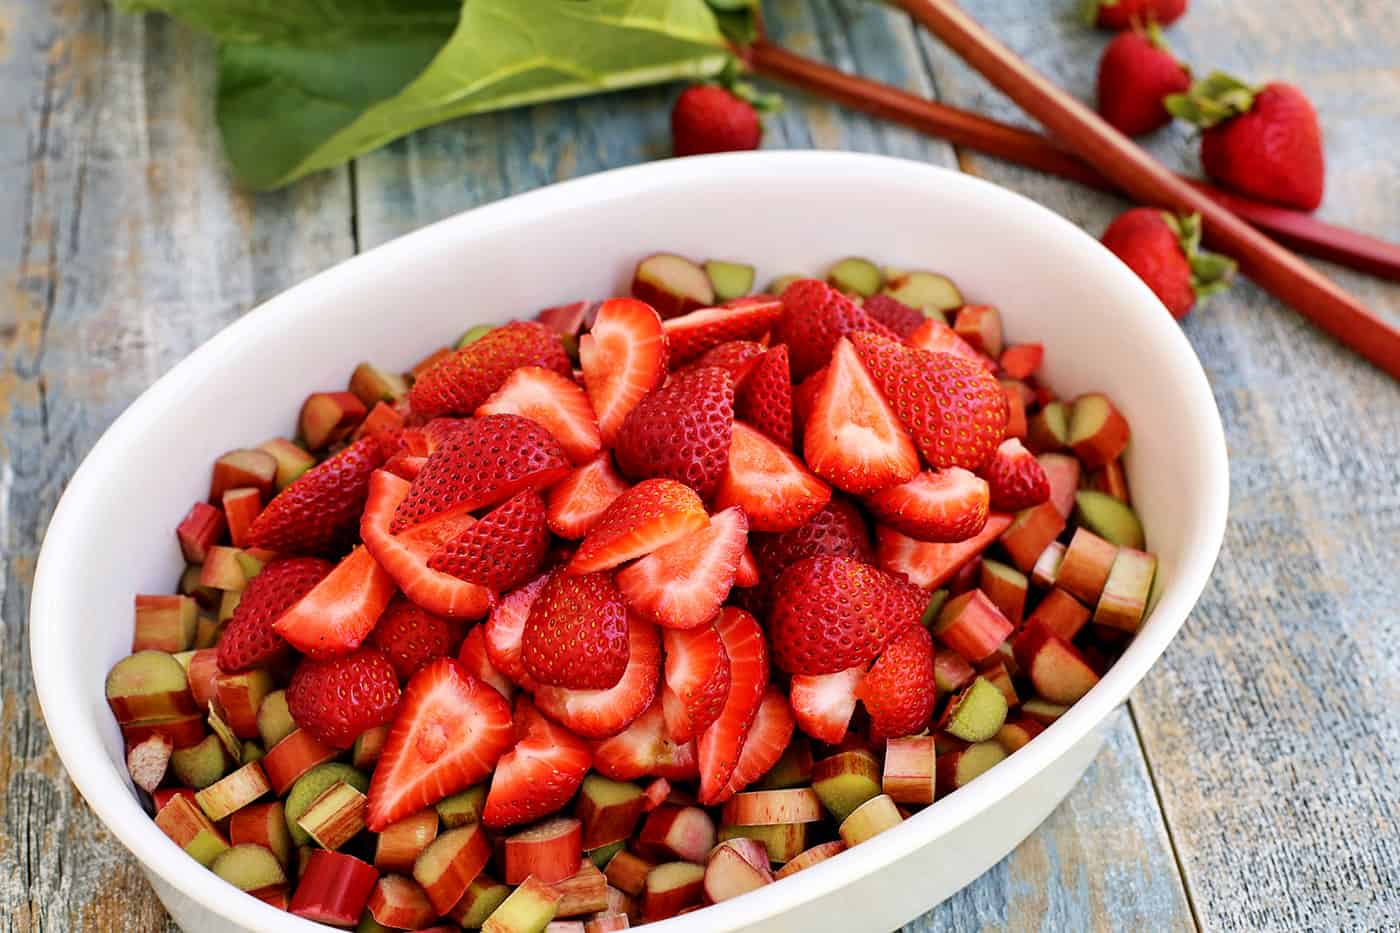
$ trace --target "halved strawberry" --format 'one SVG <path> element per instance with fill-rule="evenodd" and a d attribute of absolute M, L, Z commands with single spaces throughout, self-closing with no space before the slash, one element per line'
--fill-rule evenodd
<path fill-rule="evenodd" d="M 661 664 L 661 644 L 657 628 L 645 620 L 634 616 L 629 620 L 629 657 L 626 671 L 614 687 L 602 690 L 572 690 L 564 687 L 540 686 L 535 694 L 535 702 L 542 712 L 584 738 L 605 738 L 623 731 L 656 700 Z"/>
<path fill-rule="evenodd" d="M 486 627 L 483 623 L 471 627 L 464 639 L 458 654 L 458 659 L 464 666 L 468 673 L 487 683 L 493 687 L 508 701 L 513 697 L 516 687 L 512 681 L 492 664 L 487 649 L 485 635 Z"/>
<path fill-rule="evenodd" d="M 607 509 L 629 486 L 614 468 L 610 454 L 604 452 L 589 462 L 577 467 L 547 492 L 547 521 L 550 529 L 562 538 L 579 539 L 588 534 Z"/>
<path fill-rule="evenodd" d="M 382 753 L 375 768 L 368 795 L 367 826 L 378 833 L 392 823 L 486 778 L 514 740 L 510 706 L 495 689 L 469 674 L 456 659 L 440 658 L 423 667 L 408 683 Z"/>
<path fill-rule="evenodd" d="M 443 572 L 499 593 L 523 582 L 539 571 L 550 543 L 544 500 L 536 490 L 524 490 L 502 504 L 434 552 L 426 564 L 430 570 Z"/>
<path fill-rule="evenodd" d="M 611 447 L 626 416 L 646 394 L 661 384 L 667 373 L 667 344 L 660 318 L 651 306 L 632 298 L 615 298 L 601 303 L 591 329 L 579 339 L 579 354 L 585 388 L 595 413 L 604 445 Z"/>
<path fill-rule="evenodd" d="M 663 630 L 663 644 L 665 651 L 664 685 L 662 691 L 662 708 L 668 736 L 673 742 L 683 743 L 696 737 L 719 717 L 729 692 L 730 678 L 730 663 L 721 637 L 714 625 L 708 624 L 698 628 L 683 630 Z"/>
<path fill-rule="evenodd" d="M 514 713 L 515 746 L 499 759 L 493 772 L 481 819 L 486 826 L 497 829 L 533 821 L 563 808 L 578 789 L 592 763 L 592 752 L 585 742 L 544 717 L 526 696 L 517 701 Z"/>
<path fill-rule="evenodd" d="M 288 643 L 273 629 L 273 623 L 286 611 L 308 593 L 332 571 L 334 564 L 318 558 L 308 557 L 274 561 L 249 581 L 231 619 L 220 636 L 217 646 L 217 661 L 219 670 L 233 672 L 269 665 L 288 654 Z"/>
<path fill-rule="evenodd" d="M 795 727 L 794 716 L 787 699 L 776 687 L 768 685 L 746 734 L 725 792 L 726 797 L 737 793 L 764 775 L 778 762 L 791 741 Z"/>
<path fill-rule="evenodd" d="M 603 573 L 576 575 L 557 570 L 549 577 L 533 603 L 524 628 L 521 646 L 525 669 L 538 683 L 578 690 L 605 690 L 617 684 L 627 667 L 629 650 L 629 611 L 611 575 Z"/>
<path fill-rule="evenodd" d="M 462 636 L 460 623 L 434 615 L 402 597 L 396 597 L 384 611 L 365 643 L 383 652 L 393 666 L 398 678 L 406 681 L 424 665 L 435 658 L 453 655 Z"/>
<path fill-rule="evenodd" d="M 615 780 L 629 781 L 648 775 L 674 780 L 692 780 L 698 777 L 696 742 L 673 743 L 666 735 L 662 701 L 659 697 L 622 732 L 593 744 L 594 768 L 601 774 Z"/>
<path fill-rule="evenodd" d="M 885 326 L 899 338 L 906 339 L 929 319 L 919 310 L 909 306 L 886 294 L 880 293 L 866 298 L 861 307 L 868 316 Z"/>
<path fill-rule="evenodd" d="M 804 427 L 803 451 L 807 464 L 815 473 L 847 492 L 866 494 L 906 482 L 919 471 L 918 453 L 892 408 L 857 355 L 851 341 L 843 337 L 837 341 L 821 389 L 815 397 Z"/>
<path fill-rule="evenodd" d="M 734 378 L 735 386 L 739 385 L 757 358 L 761 356 L 767 349 L 761 342 L 748 340 L 737 340 L 723 343 L 711 349 L 690 365 L 698 367 L 713 366 L 727 369 Z"/>
<path fill-rule="evenodd" d="M 414 413 L 425 418 L 454 414 L 465 415 L 472 413 L 520 367 L 539 366 L 567 377 L 571 372 L 571 365 L 558 333 L 537 322 L 515 321 L 494 329 L 450 355 L 418 376 L 408 396 Z"/>
<path fill-rule="evenodd" d="M 1002 513 L 991 513 L 980 534 L 957 543 L 939 543 L 919 541 L 880 525 L 876 530 L 876 559 L 879 566 L 890 572 L 901 575 L 914 584 L 928 590 L 937 589 L 954 576 L 962 566 L 982 552 L 1002 534 L 1011 523 L 1012 517 Z"/>
<path fill-rule="evenodd" d="M 353 530 L 365 503 L 370 475 L 386 460 L 385 448 L 378 437 L 366 437 L 307 471 L 276 495 L 258 515 L 248 530 L 248 545 L 288 554 L 325 554 L 348 537 L 353 541 Z"/>
<path fill-rule="evenodd" d="M 751 547 L 746 544 L 736 568 L 734 586 L 744 588 L 757 586 L 761 580 L 758 565 Z"/>
<path fill-rule="evenodd" d="M 433 451 L 395 513 L 390 531 L 395 534 L 434 516 L 454 510 L 474 510 L 502 502 L 525 489 L 544 489 L 563 478 L 570 468 L 556 439 L 538 423 L 520 415 L 502 414 L 467 420 Z"/>
<path fill-rule="evenodd" d="M 786 344 L 790 350 L 792 377 L 799 382 L 827 364 L 837 341 L 844 335 L 858 331 L 875 329 L 887 334 L 888 330 L 870 318 L 846 296 L 826 283 L 816 279 L 804 279 L 791 283 L 782 294 L 782 313 L 773 334 L 774 342 Z"/>
<path fill-rule="evenodd" d="M 890 643 L 856 687 L 856 692 L 870 716 L 872 736 L 875 740 L 896 738 L 921 732 L 928 727 L 935 701 L 934 668 L 934 648 L 930 633 L 923 627 L 915 624 Z"/>
<path fill-rule="evenodd" d="M 749 729 L 768 685 L 769 665 L 767 643 L 757 621 L 748 613 L 733 607 L 724 607 L 715 624 L 730 662 L 730 686 L 719 717 L 700 735 L 697 748 L 700 771 L 699 802 L 708 806 L 721 803 L 730 796 L 728 787 Z"/>
<path fill-rule="evenodd" d="M 1011 379 L 1024 380 L 1030 378 L 1040 367 L 1044 354 L 1043 344 L 1038 343 L 1028 343 L 1008 346 L 1002 353 L 999 359 L 999 365 L 1003 374 Z"/>
<path fill-rule="evenodd" d="M 404 450 L 400 450 L 385 461 L 382 468 L 411 482 L 418 476 L 427 460 L 427 456 L 413 455 Z"/>
<path fill-rule="evenodd" d="M 723 306 L 699 309 L 663 322 L 671 356 L 671 366 L 677 367 L 694 360 L 713 348 L 730 341 L 760 339 L 772 329 L 782 313 L 782 301 L 769 296 L 750 296 L 732 301 Z"/>
<path fill-rule="evenodd" d="M 550 575 L 542 575 L 501 598 L 483 624 L 486 654 L 491 664 L 518 687 L 534 692 L 539 686 L 527 672 L 521 654 L 524 629 L 532 607 Z"/>
<path fill-rule="evenodd" d="M 427 568 L 427 561 L 437 549 L 475 523 L 475 519 L 460 508 L 417 526 L 398 536 L 390 534 L 389 527 L 398 506 L 409 493 L 410 483 L 381 469 L 371 477 L 370 492 L 360 529 L 366 547 L 408 598 L 421 607 L 438 615 L 456 619 L 479 618 L 490 606 L 491 593 L 488 589 Z"/>
<path fill-rule="evenodd" d="M 1051 497 L 1051 487 L 1048 475 L 1042 464 L 1024 446 L 1019 438 L 1008 438 L 1001 443 L 981 472 L 989 486 L 991 506 L 1001 511 L 1013 512 L 1043 503 Z"/>
<path fill-rule="evenodd" d="M 955 542 L 965 540 L 979 533 L 985 525 L 989 512 L 989 494 L 987 481 L 960 467 L 952 467 L 943 470 L 919 472 L 911 481 L 878 492 L 866 498 L 866 505 L 876 519 L 900 532 L 925 541 Z"/>
<path fill-rule="evenodd" d="M 985 369 L 992 369 L 996 364 L 976 349 L 959 335 L 952 327 L 941 321 L 934 319 L 928 319 L 906 338 L 905 343 L 913 347 L 931 352 L 948 353 L 968 360 Z"/>
<path fill-rule="evenodd" d="M 729 371 L 716 367 L 698 367 L 673 374 L 668 383 L 645 396 L 627 416 L 617 434 L 613 452 L 621 472 L 634 479 L 668 477 L 689 486 L 702 497 L 708 496 L 723 474 L 727 462 L 734 415 L 734 388 Z"/>
<path fill-rule="evenodd" d="M 866 665 L 858 665 L 835 673 L 816 675 L 792 675 L 790 687 L 790 702 L 797 726 L 808 736 L 833 745 L 838 744 L 845 739 L 857 703 L 856 688 L 865 672 Z"/>
<path fill-rule="evenodd" d="M 606 570 L 632 559 L 643 556 L 707 526 L 709 520 L 699 496 L 690 488 L 672 479 L 647 479 L 620 495 L 606 510 L 580 545 L 569 565 L 569 572 L 579 574 Z"/>
<path fill-rule="evenodd" d="M 816 398 L 824 383 L 827 367 L 822 367 L 793 388 L 793 413 L 794 437 L 799 438 L 803 435 Z"/>
<path fill-rule="evenodd" d="M 273 623 L 273 629 L 295 648 L 311 658 L 326 658 L 348 653 L 358 647 L 374 626 L 395 592 L 394 580 L 365 547 L 358 547 Z"/>
<path fill-rule="evenodd" d="M 742 509 L 731 507 L 714 515 L 707 526 L 677 541 L 659 548 L 617 573 L 617 585 L 631 609 L 666 628 L 687 629 L 704 625 L 712 619 L 732 588 L 746 543 L 748 523 Z"/>
<path fill-rule="evenodd" d="M 522 367 L 511 374 L 501 388 L 476 409 L 476 417 L 494 414 L 516 414 L 537 421 L 553 435 L 571 462 L 577 465 L 586 462 L 601 450 L 602 443 L 595 414 L 585 392 L 571 377 L 541 367 Z"/>
<path fill-rule="evenodd" d="M 767 351 L 753 365 L 736 391 L 735 415 L 785 447 L 793 448 L 793 436 L 792 387 L 787 346 L 779 345 Z"/>
<path fill-rule="evenodd" d="M 393 666 L 381 651 L 364 647 L 344 656 L 320 660 L 304 658 L 294 672 L 286 691 L 287 708 L 296 725 L 321 742 L 334 748 L 347 749 L 361 733 L 391 721 L 401 698 L 398 679 Z"/>
<path fill-rule="evenodd" d="M 758 431 L 739 422 L 733 428 L 729 458 L 725 473 L 714 495 L 713 502 L 716 510 L 738 505 L 748 517 L 750 530 L 781 533 L 801 525 L 830 501 L 831 487 L 810 472 L 794 454 L 776 444 Z"/>

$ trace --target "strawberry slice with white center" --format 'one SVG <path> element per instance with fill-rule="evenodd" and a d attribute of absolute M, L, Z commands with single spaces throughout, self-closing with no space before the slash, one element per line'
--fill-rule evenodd
<path fill-rule="evenodd" d="M 721 803 L 731 795 L 728 787 L 750 726 L 753 721 L 768 684 L 769 664 L 767 643 L 757 621 L 748 613 L 733 607 L 724 607 L 715 623 L 730 661 L 730 686 L 720 716 L 701 735 L 698 742 L 700 773 L 700 802 L 708 807 Z"/>
<path fill-rule="evenodd" d="M 577 540 L 586 536 L 616 499 L 628 489 L 628 485 L 615 468 L 610 454 L 602 453 L 592 460 L 574 469 L 570 474 L 549 490 L 546 497 L 548 525 L 555 534 L 564 538 Z"/>
<path fill-rule="evenodd" d="M 709 519 L 700 497 L 689 487 L 672 479 L 656 478 L 643 481 L 620 495 L 607 509 L 580 545 L 569 565 L 569 573 L 583 574 L 607 570 L 681 539 L 707 526 Z"/>
<path fill-rule="evenodd" d="M 856 689 L 866 669 L 863 664 L 830 674 L 816 675 L 795 675 L 791 678 L 790 702 L 797 726 L 807 735 L 820 741 L 835 745 L 845 739 L 857 702 Z"/>
<path fill-rule="evenodd" d="M 375 832 L 485 778 L 514 741 L 510 706 L 495 689 L 467 673 L 456 659 L 440 658 L 428 664 L 409 681 L 373 776 L 368 796 L 367 825 Z"/>
<path fill-rule="evenodd" d="M 799 527 L 825 506 L 832 496 L 830 487 L 810 471 L 794 454 L 778 445 L 758 431 L 737 421 L 733 427 L 729 460 L 713 500 L 716 510 L 738 505 L 748 518 L 750 531 L 783 532 Z"/>
<path fill-rule="evenodd" d="M 991 505 L 1001 511 L 1012 512 L 1038 505 L 1050 499 L 1054 488 L 1051 479 L 1043 465 L 1017 438 L 1008 438 L 1001 443 L 988 462 L 982 466 L 981 472 L 989 485 Z M 1063 502 L 1073 502 L 1072 493 L 1057 499 L 1057 511 Z M 1063 475 L 1066 471 L 1062 471 L 1056 478 L 1064 489 Z M 1079 471 L 1071 467 L 1076 485 Z"/>
<path fill-rule="evenodd" d="M 499 389 L 476 410 L 476 417 L 494 414 L 517 414 L 536 421 L 552 434 L 573 464 L 582 464 L 599 453 L 602 443 L 596 416 L 584 390 L 570 378 L 552 370 L 534 366 L 517 368 Z"/>
<path fill-rule="evenodd" d="M 994 542 L 1011 525 L 1012 517 L 1002 513 L 992 513 L 980 533 L 963 541 L 954 543 L 923 542 L 883 526 L 877 526 L 876 532 L 877 544 L 876 548 L 878 565 L 888 571 L 902 575 L 911 582 L 927 590 L 937 589 L 950 579 L 970 560 L 978 555 Z"/>
<path fill-rule="evenodd" d="M 960 466 L 945 469 L 920 471 L 911 481 L 874 493 L 866 499 L 866 505 L 878 520 L 900 532 L 922 541 L 953 542 L 965 540 L 979 533 L 985 526 L 990 511 L 988 482 Z M 1033 457 L 1027 452 L 1030 462 L 1038 467 Z"/>
<path fill-rule="evenodd" d="M 349 653 L 359 646 L 372 629 L 395 593 L 394 579 L 365 547 L 358 547 L 272 624 L 273 630 L 299 651 L 311 658 L 329 658 Z"/>
<path fill-rule="evenodd" d="M 737 507 L 730 507 L 713 516 L 707 526 L 673 543 L 661 547 L 617 573 L 616 580 L 624 598 L 634 611 L 669 629 L 688 629 L 707 624 L 715 615 L 731 590 L 746 546 L 748 523 L 743 511 Z"/>
<path fill-rule="evenodd" d="M 650 305 L 632 298 L 615 298 L 604 302 L 599 308 L 590 331 L 579 339 L 579 357 L 588 397 L 595 413 L 603 444 L 611 447 L 626 416 L 646 394 L 662 383 L 667 373 L 667 344 L 660 317 Z"/>
<path fill-rule="evenodd" d="M 752 549 L 746 544 L 737 567 L 734 582 L 735 587 L 747 588 L 757 586 L 761 580 L 759 569 Z"/>
<path fill-rule="evenodd" d="M 693 780 L 698 777 L 696 744 L 692 741 L 678 744 L 670 741 L 666 734 L 662 702 L 659 698 L 621 733 L 593 744 L 594 768 L 601 774 L 615 780 L 628 781 L 650 775 L 674 781 Z"/>
<path fill-rule="evenodd" d="M 512 699 L 516 688 L 515 684 L 492 664 L 486 649 L 485 632 L 486 626 L 483 624 L 472 627 L 463 641 L 457 658 L 465 667 L 467 672 L 492 686 L 508 701 Z"/>
<path fill-rule="evenodd" d="M 539 686 L 525 669 L 522 654 L 523 634 L 533 604 L 549 578 L 549 574 L 544 574 L 501 598 L 482 627 L 485 651 L 490 664 L 518 687 L 534 692 Z"/>
<path fill-rule="evenodd" d="M 953 328 L 942 322 L 935 319 L 929 319 L 917 328 L 904 342 L 908 345 L 933 352 L 948 353 L 968 359 L 990 370 L 996 369 L 996 363 L 988 357 L 981 353 L 959 335 Z"/>
<path fill-rule="evenodd" d="M 522 696 L 515 707 L 514 726 L 517 741 L 513 749 L 503 755 L 496 764 L 482 812 L 482 821 L 487 827 L 500 828 L 530 822 L 562 809 L 576 793 L 592 763 L 592 753 L 586 742 L 542 716 L 529 699 Z"/>
<path fill-rule="evenodd" d="M 429 612 L 449 618 L 472 619 L 483 616 L 490 606 L 491 594 L 486 588 L 428 568 L 428 560 L 444 545 L 475 524 L 475 520 L 461 507 L 415 526 L 398 535 L 391 534 L 389 530 L 397 507 L 407 497 L 411 483 L 383 469 L 371 476 L 369 496 L 359 530 L 365 547 L 394 580 L 407 598 Z"/>
<path fill-rule="evenodd" d="M 629 661 L 622 677 L 612 688 L 592 690 L 575 690 L 554 686 L 538 686 L 534 700 L 540 710 L 578 735 L 587 738 L 603 738 L 617 734 L 627 728 L 656 698 L 661 668 L 661 642 L 657 627 L 635 615 L 629 621 Z"/>
<path fill-rule="evenodd" d="M 730 663 L 721 636 L 712 624 L 700 628 L 662 631 L 665 653 L 665 682 L 662 692 L 662 707 L 668 735 L 673 742 L 682 743 L 695 738 L 720 716 L 729 692 L 730 680 Z"/>
<path fill-rule="evenodd" d="M 697 358 L 713 348 L 730 341 L 759 339 L 774 327 L 782 313 L 782 303 L 779 298 L 768 296 L 749 296 L 734 300 L 722 306 L 699 309 L 663 322 L 663 328 L 667 338 L 672 366 L 677 367 Z"/>
<path fill-rule="evenodd" d="M 763 776 L 778 762 L 791 741 L 795 726 L 794 718 L 787 699 L 776 687 L 769 684 L 746 734 L 737 760 L 727 786 L 725 796 L 732 796 Z"/>
<path fill-rule="evenodd" d="M 824 380 L 804 425 L 803 454 L 812 471 L 845 491 L 863 495 L 911 480 L 919 469 L 918 453 L 913 442 L 846 337 L 838 340 Z"/>

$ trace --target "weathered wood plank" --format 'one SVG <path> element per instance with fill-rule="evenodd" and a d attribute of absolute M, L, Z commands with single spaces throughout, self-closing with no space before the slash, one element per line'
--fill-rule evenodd
<path fill-rule="evenodd" d="M 25 632 L 28 595 L 39 541 L 66 479 L 106 425 L 163 370 L 255 302 L 351 252 L 348 173 L 329 174 L 283 195 L 253 199 L 231 191 L 212 122 L 212 50 L 166 20 L 111 16 L 103 0 L 5 0 L 0 10 L 0 199 L 0 479 L 0 619 L 0 704 L 4 704 L 0 744 L 0 930 L 155 930 L 167 927 L 166 916 L 132 860 L 83 805 L 53 752 L 32 689 Z"/>

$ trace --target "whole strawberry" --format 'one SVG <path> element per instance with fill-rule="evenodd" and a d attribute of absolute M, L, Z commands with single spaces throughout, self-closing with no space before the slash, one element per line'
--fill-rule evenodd
<path fill-rule="evenodd" d="M 1216 71 L 1204 79 L 1193 83 L 1187 93 L 1169 95 L 1164 105 L 1169 112 L 1202 128 L 1201 159 L 1205 174 L 1219 184 L 1252 197 L 1303 210 L 1314 210 L 1322 201 L 1325 177 L 1325 162 L 1321 132 L 1314 107 L 1299 88 L 1276 81 L 1256 88 Z"/>
<path fill-rule="evenodd" d="M 1183 319 L 1197 301 L 1226 288 L 1235 270 L 1235 263 L 1227 257 L 1199 250 L 1200 220 L 1198 215 L 1179 217 L 1168 212 L 1144 207 L 1132 209 L 1120 215 L 1109 225 L 1102 238 L 1103 244 L 1133 270 L 1157 296 L 1176 319 Z"/>
<path fill-rule="evenodd" d="M 1154 23 L 1167 26 L 1183 15 L 1187 7 L 1187 0 L 1088 0 L 1084 7 L 1086 21 L 1103 29 L 1122 30 L 1131 28 L 1136 24 Z"/>
<path fill-rule="evenodd" d="M 1171 116 L 1162 102 L 1168 95 L 1187 91 L 1190 85 L 1190 71 L 1171 55 L 1156 26 L 1144 30 L 1121 33 L 1108 44 L 1100 62 L 1097 81 L 1098 110 L 1107 122 L 1126 135 L 1135 136 L 1150 132 L 1170 122 Z"/>
<path fill-rule="evenodd" d="M 357 526 L 367 498 L 370 476 L 385 460 L 385 447 L 377 436 L 360 440 L 304 473 L 273 498 L 252 523 L 248 532 L 248 545 L 289 554 L 323 554 L 334 550 Z"/>
<path fill-rule="evenodd" d="M 723 476 L 727 465 L 734 418 L 734 391 L 732 375 L 720 367 L 696 367 L 675 373 L 666 385 L 648 394 L 627 416 L 618 432 L 614 454 L 620 472 L 634 479 L 669 478 L 688 485 L 703 497 L 708 496 Z"/>
<path fill-rule="evenodd" d="M 334 566 L 328 561 L 316 558 L 292 558 L 271 563 L 249 581 L 231 619 L 219 638 L 217 658 L 219 667 L 223 672 L 236 672 L 267 664 L 284 656 L 290 646 L 272 627 L 272 623 L 330 573 Z"/>
<path fill-rule="evenodd" d="M 461 639 L 460 624 L 428 612 L 402 596 L 397 596 L 380 617 L 367 639 L 367 645 L 383 653 L 394 668 L 400 680 L 407 680 L 428 662 L 436 658 L 453 655 Z"/>
<path fill-rule="evenodd" d="M 878 739 L 896 738 L 921 732 L 927 727 L 934 708 L 934 648 L 928 630 L 916 624 L 891 642 L 856 687 L 856 695 L 861 700 L 870 716 L 872 737 Z"/>
<path fill-rule="evenodd" d="M 695 84 L 683 91 L 673 107 L 671 118 L 674 155 L 679 156 L 758 149 L 764 131 L 758 113 L 753 104 L 723 87 L 711 84 Z"/>
<path fill-rule="evenodd" d="M 297 725 L 322 742 L 336 748 L 348 748 L 361 733 L 392 720 L 400 699 L 398 680 L 393 664 L 378 650 L 362 648 L 350 654 L 325 660 L 304 659 L 293 674 L 286 695 L 289 712 Z"/>
<path fill-rule="evenodd" d="M 782 294 L 783 313 L 773 334 L 773 342 L 787 345 L 790 357 L 791 378 L 799 382 L 828 364 L 837 342 L 842 336 L 859 331 L 876 330 L 894 337 L 889 330 L 872 319 L 846 296 L 823 281 L 803 278 L 790 284 Z"/>
<path fill-rule="evenodd" d="M 524 627 L 521 644 L 522 658 L 526 670 L 538 683 L 574 689 L 606 689 L 615 685 L 623 675 L 629 659 L 629 624 L 627 607 L 611 575 L 604 573 L 576 575 L 557 570 L 546 582 L 532 606 Z"/>

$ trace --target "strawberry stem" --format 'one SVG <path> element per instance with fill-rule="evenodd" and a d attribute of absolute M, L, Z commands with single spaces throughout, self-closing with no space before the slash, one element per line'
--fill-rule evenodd
<path fill-rule="evenodd" d="M 1223 72 L 1213 71 L 1204 78 L 1194 81 L 1187 92 L 1167 95 L 1162 103 L 1172 115 L 1204 129 L 1208 129 L 1249 110 L 1259 89 Z"/>
<path fill-rule="evenodd" d="M 1191 284 L 1198 302 L 1227 289 L 1237 269 L 1237 263 L 1228 256 L 1199 249 L 1202 231 L 1200 214 L 1178 215 L 1165 211 L 1162 217 L 1175 234 L 1191 268 Z"/>

